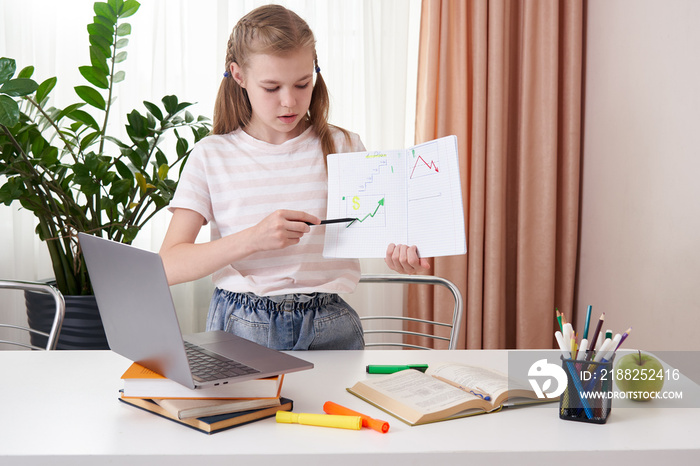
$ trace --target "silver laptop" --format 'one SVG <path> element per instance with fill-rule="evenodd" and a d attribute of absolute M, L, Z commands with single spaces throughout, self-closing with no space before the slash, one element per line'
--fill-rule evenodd
<path fill-rule="evenodd" d="M 205 387 L 294 372 L 313 368 L 313 364 L 298 358 L 266 347 L 223 331 L 204 332 L 188 335 L 183 339 L 161 258 L 157 253 L 142 250 L 135 247 L 79 232 L 79 240 L 87 265 L 100 314 L 110 348 L 121 355 L 189 388 Z M 194 362 L 203 359 L 210 368 L 203 370 Z M 211 367 L 219 368 L 218 373 Z"/>

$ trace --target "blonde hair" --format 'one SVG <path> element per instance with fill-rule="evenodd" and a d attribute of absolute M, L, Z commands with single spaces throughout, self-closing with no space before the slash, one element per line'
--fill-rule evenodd
<path fill-rule="evenodd" d="M 335 146 L 328 121 L 330 101 L 328 91 L 319 69 L 313 33 L 307 23 L 294 12 L 278 5 L 266 5 L 253 10 L 239 20 L 232 32 L 228 41 L 226 57 L 226 72 L 220 86 L 215 103 L 212 133 L 217 134 L 225 134 L 246 126 L 250 121 L 252 114 L 252 108 L 246 92 L 230 75 L 231 64 L 235 63 L 244 70 L 252 54 L 280 55 L 296 50 L 307 48 L 312 49 L 314 67 L 317 72 L 308 113 L 308 120 L 320 139 L 324 156 L 335 152 Z M 340 129 L 349 139 L 347 131 Z"/>

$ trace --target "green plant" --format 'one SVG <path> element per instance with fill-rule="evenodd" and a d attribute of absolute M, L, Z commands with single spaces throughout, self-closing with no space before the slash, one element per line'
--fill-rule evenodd
<path fill-rule="evenodd" d="M 126 132 L 129 142 L 107 134 L 110 111 L 115 98 L 116 84 L 124 80 L 125 73 L 116 68 L 127 58 L 126 48 L 132 27 L 121 20 L 135 14 L 140 5 L 134 0 L 110 0 L 94 3 L 94 21 L 88 25 L 90 65 L 78 68 L 88 84 L 74 87 L 80 102 L 61 108 L 49 107 L 49 95 L 58 81 L 54 76 L 38 84 L 32 79 L 34 67 L 27 67 L 16 73 L 15 59 L 0 58 L 0 202 L 9 206 L 16 200 L 38 218 L 37 234 L 48 246 L 58 288 L 66 295 L 92 294 L 89 278 L 77 241 L 77 232 L 86 232 L 130 244 L 144 224 L 169 203 L 178 183 L 169 176 L 178 165 L 180 172 L 194 144 L 210 132 L 209 120 L 203 117 L 195 118 L 187 110 L 192 104 L 180 101 L 173 95 L 163 97 L 160 105 L 144 101 L 145 113 L 134 110 L 127 116 Z M 185 132 L 186 138 L 178 130 L 189 129 Z"/>

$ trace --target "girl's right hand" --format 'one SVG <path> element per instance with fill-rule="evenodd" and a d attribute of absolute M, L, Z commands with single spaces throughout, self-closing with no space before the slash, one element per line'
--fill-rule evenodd
<path fill-rule="evenodd" d="M 195 243 L 198 234 L 205 220 L 202 215 L 194 211 L 178 207 L 174 212 L 160 252 L 169 282 L 172 285 L 205 277 L 220 269 L 259 251 L 280 249 L 297 243 L 304 234 L 311 230 L 307 222 L 316 225 L 320 224 L 320 219 L 304 212 L 280 210 L 271 214 L 256 225 L 239 232 L 209 242 Z"/>
<path fill-rule="evenodd" d="M 256 244 L 256 249 L 263 251 L 282 249 L 292 245 L 298 244 L 302 236 L 310 231 L 310 227 L 306 222 L 316 225 L 320 224 L 320 219 L 312 215 L 301 211 L 283 210 L 278 210 L 269 215 L 256 225 L 251 228 Z"/>

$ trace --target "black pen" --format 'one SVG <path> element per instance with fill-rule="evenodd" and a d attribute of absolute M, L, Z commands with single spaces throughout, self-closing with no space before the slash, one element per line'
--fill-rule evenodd
<path fill-rule="evenodd" d="M 356 218 L 340 218 L 336 219 L 332 219 L 322 220 L 320 224 L 321 225 L 337 223 L 346 223 L 351 222 L 357 220 Z M 318 225 L 308 222 L 304 222 L 308 225 L 312 226 L 316 226 Z"/>

